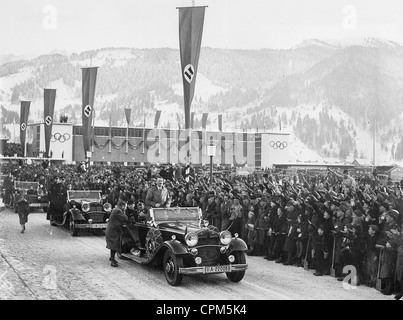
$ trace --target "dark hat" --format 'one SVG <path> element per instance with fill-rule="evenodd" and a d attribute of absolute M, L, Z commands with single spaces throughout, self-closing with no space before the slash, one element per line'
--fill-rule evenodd
<path fill-rule="evenodd" d="M 257 199 L 256 195 L 251 195 L 250 199 L 252 200 L 256 200 Z"/>
<path fill-rule="evenodd" d="M 343 169 L 343 174 L 348 174 L 348 170 L 346 168 L 344 171 Z"/>
<path fill-rule="evenodd" d="M 373 229 L 375 232 L 379 231 L 379 227 L 375 225 L 371 224 L 373 225 L 369 225 L 369 228 Z"/>
<path fill-rule="evenodd" d="M 286 206 L 294 206 L 294 204 L 290 199 L 288 202 L 287 200 Z"/>
<path fill-rule="evenodd" d="M 266 196 L 262 196 L 260 199 L 260 201 L 264 202 L 268 202 L 268 200 Z"/>
<path fill-rule="evenodd" d="M 331 204 L 332 204 L 338 207 L 340 206 L 340 202 L 338 201 L 333 200 L 332 202 L 331 200 Z"/>
<path fill-rule="evenodd" d="M 390 207 L 388 203 L 384 202 L 383 202 L 379 205 L 382 206 L 388 211 L 389 211 Z"/>
<path fill-rule="evenodd" d="M 351 223 L 347 223 L 345 226 L 347 229 L 352 230 L 353 227 Z"/>
<path fill-rule="evenodd" d="M 358 217 L 360 217 L 364 214 L 359 210 L 357 209 L 352 212 Z"/>
<path fill-rule="evenodd" d="M 215 192 L 213 191 L 208 192 L 208 196 L 207 194 L 208 198 L 215 197 Z"/>
<path fill-rule="evenodd" d="M 129 199 L 127 202 L 128 205 L 134 204 L 134 203 L 133 199 Z"/>

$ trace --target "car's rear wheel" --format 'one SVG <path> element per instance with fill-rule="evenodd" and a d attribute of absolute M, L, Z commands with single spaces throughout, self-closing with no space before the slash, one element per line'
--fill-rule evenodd
<path fill-rule="evenodd" d="M 170 285 L 174 286 L 178 286 L 182 283 L 183 275 L 179 273 L 179 268 L 183 267 L 183 264 L 182 257 L 176 255 L 169 249 L 165 252 L 164 256 L 163 261 L 164 274 L 167 281 Z"/>
<path fill-rule="evenodd" d="M 228 278 L 231 282 L 238 282 L 242 280 L 245 274 L 245 271 L 239 271 L 237 272 L 227 272 L 226 274 Z M 246 260 L 244 252 L 238 251 L 240 252 L 234 252 L 233 254 L 235 258 L 234 264 L 245 264 L 246 262 Z"/>
<path fill-rule="evenodd" d="M 79 230 L 80 229 L 76 228 L 76 224 L 72 216 L 73 215 L 70 215 L 69 220 L 69 226 L 70 232 L 73 237 L 78 236 Z"/>

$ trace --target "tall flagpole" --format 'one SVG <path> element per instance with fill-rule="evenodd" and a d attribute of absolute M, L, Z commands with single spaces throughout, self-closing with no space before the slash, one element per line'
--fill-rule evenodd
<path fill-rule="evenodd" d="M 145 137 L 145 131 L 146 121 L 145 112 L 144 103 L 143 106 L 143 119 L 144 117 L 143 122 L 143 146 L 142 150 L 143 148 L 142 152 L 144 155 L 145 151 L 145 142 L 146 144 Z"/>
<path fill-rule="evenodd" d="M 16 130 L 15 128 L 16 124 L 15 117 L 14 115 L 13 126 L 13 142 L 15 145 L 16 141 Z"/>
<path fill-rule="evenodd" d="M 112 151 L 112 133 L 111 118 L 111 112 L 110 114 L 109 129 L 109 150 L 108 150 L 110 154 Z"/>
<path fill-rule="evenodd" d="M 95 109 L 93 112 L 92 127 L 92 135 L 91 150 L 92 154 L 94 151 L 94 141 L 95 137 L 94 139 L 95 133 L 94 127 L 95 125 Z"/>
<path fill-rule="evenodd" d="M 126 153 L 128 153 L 129 136 L 129 122 L 127 123 L 126 138 L 126 146 L 125 150 L 126 148 Z"/>

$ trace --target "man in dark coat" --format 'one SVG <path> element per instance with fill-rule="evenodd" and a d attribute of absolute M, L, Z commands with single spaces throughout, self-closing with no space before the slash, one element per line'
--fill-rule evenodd
<path fill-rule="evenodd" d="M 296 228 L 297 230 L 297 225 L 298 211 L 295 206 L 294 202 L 290 200 L 286 203 L 287 219 L 287 223 L 286 238 L 285 242 L 284 249 L 287 255 L 287 259 L 282 263 L 285 265 L 293 265 L 294 252 L 296 247 L 297 233 Z"/>
<path fill-rule="evenodd" d="M 21 233 L 24 233 L 26 228 L 25 225 L 28 221 L 28 214 L 30 213 L 30 209 L 29 204 L 26 197 L 25 192 L 23 189 L 21 197 L 18 201 L 17 204 L 17 211 L 19 216 L 19 220 L 21 227 Z"/>
<path fill-rule="evenodd" d="M 4 179 L 3 184 L 4 190 L 5 188 L 4 200 L 4 204 L 7 206 L 11 206 L 12 204 L 12 197 L 13 183 L 14 179 L 11 173 L 9 173 Z"/>
<path fill-rule="evenodd" d="M 123 232 L 122 225 L 128 221 L 128 217 L 124 213 L 127 207 L 127 203 L 123 200 L 119 200 L 117 205 L 112 211 L 108 221 L 106 230 L 105 234 L 106 244 L 106 248 L 110 249 L 110 256 L 111 266 L 116 267 L 119 265 L 115 259 L 116 252 L 121 253 L 120 243 L 120 239 Z"/>
<path fill-rule="evenodd" d="M 325 240 L 324 235 L 324 226 L 320 225 L 317 230 L 317 234 L 315 234 L 312 252 L 312 256 L 314 260 L 316 272 L 312 274 L 315 276 L 323 276 L 324 268 L 324 261 L 328 256 L 329 249 Z"/>
<path fill-rule="evenodd" d="M 283 249 L 284 244 L 286 239 L 287 223 L 285 209 L 279 206 L 277 209 L 278 210 L 277 217 L 274 223 L 272 230 L 276 235 L 276 238 L 273 250 L 275 261 L 276 263 L 280 263 L 284 262 L 286 257 L 285 256 Z"/>
<path fill-rule="evenodd" d="M 366 237 L 366 243 L 364 248 L 365 260 L 365 278 L 366 284 L 370 287 L 375 287 L 378 268 L 378 253 L 376 248 L 376 244 L 379 237 L 379 228 L 375 225 L 370 225 L 368 229 L 368 234 Z"/>
<path fill-rule="evenodd" d="M 398 230 L 398 225 L 397 227 L 396 221 L 398 217 L 398 212 L 395 210 L 391 210 L 385 214 L 385 222 L 376 246 L 379 248 L 383 249 L 380 255 L 380 263 L 379 278 L 382 279 L 382 285 L 383 289 L 381 291 L 383 294 L 388 295 L 392 294 L 394 289 L 394 281 L 396 268 L 397 254 L 396 248 L 392 246 L 391 238 L 391 234 L 392 230 Z"/>
<path fill-rule="evenodd" d="M 213 223 L 213 216 L 216 212 L 216 206 L 215 197 L 214 193 L 209 193 L 208 196 L 208 204 L 206 209 L 203 213 L 203 219 L 208 220 L 210 225 L 211 224 Z"/>
<path fill-rule="evenodd" d="M 266 254 L 268 250 L 267 248 L 268 216 L 270 208 L 268 206 L 268 200 L 266 196 L 262 196 L 259 203 L 259 208 L 254 225 L 255 234 L 254 243 L 254 250 L 250 255 L 255 255 L 262 256 Z"/>
<path fill-rule="evenodd" d="M 230 219 L 229 221 L 230 215 L 230 208 L 232 203 L 228 194 L 225 194 L 223 197 L 223 202 L 221 205 L 221 231 L 228 229 L 228 228 L 230 225 Z"/>

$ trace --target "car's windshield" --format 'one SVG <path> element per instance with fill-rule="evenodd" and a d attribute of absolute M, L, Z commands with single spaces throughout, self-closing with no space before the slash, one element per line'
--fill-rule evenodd
<path fill-rule="evenodd" d="M 38 188 L 39 184 L 38 182 L 33 182 L 19 181 L 15 181 L 15 188 L 18 189 L 29 189 L 33 188 L 35 191 Z"/>
<path fill-rule="evenodd" d="M 188 220 L 199 220 L 199 209 L 196 207 L 177 207 L 173 208 L 154 208 L 153 211 L 154 220 L 157 221 L 165 221 Z"/>
<path fill-rule="evenodd" d="M 99 201 L 100 199 L 100 192 L 97 190 L 69 190 L 68 193 L 68 199 L 70 200 L 83 201 L 81 200 L 88 201 Z"/>

